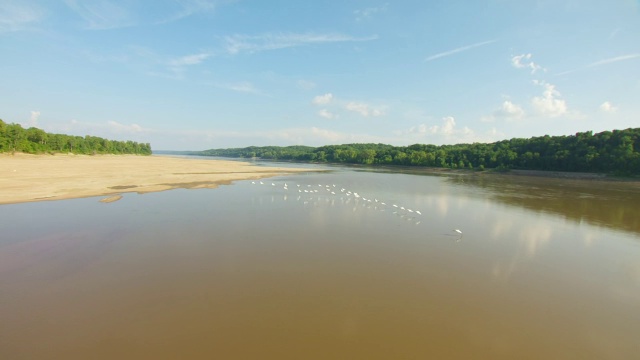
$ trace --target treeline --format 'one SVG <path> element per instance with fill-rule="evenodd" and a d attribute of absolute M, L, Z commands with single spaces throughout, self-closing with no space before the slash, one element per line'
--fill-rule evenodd
<path fill-rule="evenodd" d="M 491 169 L 517 169 L 559 171 L 608 173 L 623 175 L 640 175 L 640 128 L 630 128 L 623 130 L 606 131 L 595 134 L 591 131 L 579 133 L 569 136 L 547 136 L 528 138 L 517 138 L 491 143 L 482 143 L 447 145 L 442 146 L 418 144 L 402 147 L 380 144 L 352 144 L 315 147 L 297 146 L 279 147 L 275 146 L 226 149 L 213 149 L 192 153 L 196 155 L 269 159 L 302 162 L 320 162 L 375 165 L 392 165 L 474 169 L 478 170 Z"/>
<path fill-rule="evenodd" d="M 48 133 L 41 129 L 33 127 L 25 129 L 20 124 L 8 124 L 0 119 L 0 153 L 7 152 L 21 152 L 34 154 L 49 153 L 97 154 L 127 154 L 150 155 L 152 151 L 149 143 L 139 143 L 131 141 L 116 141 L 88 135 L 84 137 L 61 134 Z"/>

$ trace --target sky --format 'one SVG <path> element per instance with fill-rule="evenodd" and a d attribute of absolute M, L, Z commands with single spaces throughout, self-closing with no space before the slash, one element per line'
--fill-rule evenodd
<path fill-rule="evenodd" d="M 505 139 L 640 127 L 640 0 L 430 0 L 364 1 L 236 0 L 0 0 L 0 120 L 53 132 L 150 143 L 154 150 L 187 150 L 270 145 L 302 145 L 315 146 L 352 143 L 382 143 L 395 145 L 491 142 Z"/>

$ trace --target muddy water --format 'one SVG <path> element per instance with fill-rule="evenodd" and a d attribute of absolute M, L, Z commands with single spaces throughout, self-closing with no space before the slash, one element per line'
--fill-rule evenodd
<path fill-rule="evenodd" d="M 324 174 L 309 174 L 263 180 L 264 184 L 247 181 L 213 190 L 178 190 L 144 195 L 128 194 L 115 203 L 99 203 L 97 198 L 0 206 L 0 359 L 457 359 L 631 359 L 640 354 L 640 215 L 640 190 L 632 185 L 532 178 L 413 175 L 342 170 Z"/>

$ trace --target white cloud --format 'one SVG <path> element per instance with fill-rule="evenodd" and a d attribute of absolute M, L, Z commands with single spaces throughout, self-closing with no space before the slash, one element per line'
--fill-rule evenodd
<path fill-rule="evenodd" d="M 454 117 L 448 116 L 442 118 L 439 124 L 432 125 L 424 123 L 412 127 L 407 130 L 394 131 L 395 139 L 386 139 L 387 143 L 399 143 L 410 144 L 419 142 L 437 145 L 481 142 L 486 143 L 495 141 L 505 138 L 505 134 L 495 128 L 483 133 L 477 133 L 467 126 L 459 127 Z"/>
<path fill-rule="evenodd" d="M 500 107 L 493 112 L 490 116 L 485 116 L 481 118 L 481 121 L 486 122 L 492 122 L 498 119 L 503 119 L 508 121 L 512 121 L 519 120 L 525 117 L 525 113 L 524 109 L 520 106 L 514 103 L 509 100 L 505 100 Z"/>
<path fill-rule="evenodd" d="M 178 58 L 172 59 L 168 61 L 169 66 L 180 67 L 200 64 L 205 60 L 211 56 L 211 54 L 205 53 L 199 53 L 201 54 L 196 54 L 183 56 Z"/>
<path fill-rule="evenodd" d="M 362 21 L 371 19 L 375 14 L 386 11 L 388 6 L 388 4 L 384 4 L 383 6 L 377 7 L 371 7 L 363 9 L 356 10 L 355 9 L 354 14 L 356 17 L 356 21 Z"/>
<path fill-rule="evenodd" d="M 451 50 L 443 52 L 430 56 L 425 59 L 425 61 L 431 61 L 440 58 L 448 56 L 461 52 L 472 49 L 478 47 L 490 44 L 495 42 L 498 40 L 488 40 L 490 41 L 485 41 L 461 47 Z"/>
<path fill-rule="evenodd" d="M 600 105 L 600 110 L 607 113 L 615 113 L 618 109 L 618 108 L 614 106 L 611 102 L 607 101 L 604 102 L 604 103 Z"/>
<path fill-rule="evenodd" d="M 127 125 L 114 121 L 108 121 L 107 124 L 108 129 L 109 129 L 116 133 L 138 133 L 143 131 L 142 127 L 136 124 L 131 124 Z"/>
<path fill-rule="evenodd" d="M 41 114 L 41 112 L 39 111 L 31 111 L 30 114 L 29 126 L 37 127 L 38 125 L 38 120 Z"/>
<path fill-rule="evenodd" d="M 41 21 L 44 16 L 44 12 L 40 8 L 33 6 L 27 6 L 17 1 L 4 1 L 0 3 L 0 33 L 16 31 L 27 29 L 28 25 Z"/>
<path fill-rule="evenodd" d="M 386 115 L 386 106 L 373 106 L 363 102 L 338 100 L 330 93 L 325 93 L 327 94 L 315 96 L 311 102 L 315 105 L 329 105 L 333 107 L 333 111 L 329 112 L 326 108 L 320 111 L 319 115 L 328 118 L 338 118 L 337 110 L 342 109 L 359 114 L 364 117 L 378 117 Z"/>
<path fill-rule="evenodd" d="M 350 111 L 356 112 L 366 117 L 369 115 L 370 111 L 368 105 L 361 103 L 354 102 L 350 102 L 345 105 L 346 109 Z"/>
<path fill-rule="evenodd" d="M 561 94 L 556 90 L 554 85 L 544 82 L 533 81 L 535 83 L 544 87 L 543 95 L 532 98 L 532 105 L 537 112 L 545 116 L 552 117 L 557 117 L 567 113 L 567 106 L 565 100 L 561 99 Z"/>
<path fill-rule="evenodd" d="M 533 74 L 539 70 L 547 70 L 543 68 L 531 60 L 532 54 L 528 53 L 529 54 L 524 54 L 513 56 L 511 60 L 512 64 L 515 68 L 527 68 L 531 69 L 531 73 Z"/>
<path fill-rule="evenodd" d="M 316 84 L 314 82 L 305 80 L 298 80 L 297 85 L 300 88 L 304 90 L 311 90 L 315 88 L 316 86 Z"/>
<path fill-rule="evenodd" d="M 384 108 L 374 108 L 369 105 L 365 103 L 359 102 L 355 102 L 351 101 L 346 104 L 345 107 L 346 110 L 358 113 L 365 117 L 373 116 L 371 117 L 377 117 L 385 115 L 385 111 Z"/>
<path fill-rule="evenodd" d="M 255 87 L 252 83 L 248 82 L 238 82 L 240 83 L 228 84 L 221 87 L 225 88 L 238 92 L 256 94 L 260 94 L 260 91 L 257 89 Z"/>
<path fill-rule="evenodd" d="M 225 37 L 226 46 L 226 50 L 229 54 L 248 53 L 253 53 L 263 51 L 280 49 L 315 44 L 321 44 L 341 42 L 354 42 L 369 41 L 377 39 L 377 36 L 361 37 L 355 37 L 336 33 L 328 34 L 300 33 L 268 33 L 254 36 L 246 35 L 235 35 Z"/>
<path fill-rule="evenodd" d="M 321 109 L 318 113 L 318 115 L 324 118 L 329 119 L 333 119 L 337 118 L 337 115 L 331 112 L 326 109 Z"/>
<path fill-rule="evenodd" d="M 316 105 L 324 105 L 328 104 L 332 101 L 333 97 L 334 96 L 330 93 L 327 93 L 323 95 L 319 95 L 313 98 L 312 103 Z"/>
<path fill-rule="evenodd" d="M 443 124 L 440 130 L 442 134 L 448 135 L 452 134 L 456 125 L 455 120 L 453 117 L 449 116 L 444 118 L 443 119 Z"/>
<path fill-rule="evenodd" d="M 456 125 L 455 118 L 451 116 L 446 117 L 442 118 L 442 124 L 438 125 L 428 126 L 424 123 L 417 126 L 411 127 L 407 132 L 413 134 L 426 135 L 431 134 L 448 135 L 452 135 L 456 131 L 455 129 Z M 471 129 L 465 128 L 467 132 Z"/>
<path fill-rule="evenodd" d="M 208 53 L 200 53 L 196 54 L 188 55 L 176 58 L 170 59 L 166 62 L 168 69 L 169 74 L 153 74 L 175 79 L 183 79 L 188 67 L 200 64 L 212 55 Z"/>
<path fill-rule="evenodd" d="M 523 109 L 519 105 L 515 104 L 508 100 L 505 100 L 500 110 L 499 109 L 499 114 L 504 116 L 504 117 L 516 119 L 520 119 L 520 118 L 524 117 L 525 113 Z"/>

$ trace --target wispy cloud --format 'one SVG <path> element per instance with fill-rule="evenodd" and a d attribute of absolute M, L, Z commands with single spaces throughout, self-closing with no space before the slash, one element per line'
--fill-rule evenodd
<path fill-rule="evenodd" d="M 222 86 L 226 88 L 237 92 L 255 94 L 259 94 L 261 93 L 252 83 L 248 82 L 240 82 L 238 83 L 228 84 L 224 86 Z"/>
<path fill-rule="evenodd" d="M 134 26 L 137 22 L 136 16 L 126 7 L 113 1 L 103 0 L 65 0 L 66 5 L 82 18 L 85 22 L 85 28 L 92 30 L 104 30 L 127 27 Z"/>
<path fill-rule="evenodd" d="M 298 80 L 297 85 L 300 88 L 304 90 L 311 90 L 315 88 L 316 86 L 316 84 L 314 82 L 306 80 Z"/>
<path fill-rule="evenodd" d="M 178 0 L 176 4 L 180 7 L 173 13 L 168 16 L 157 21 L 160 24 L 164 23 L 168 23 L 180 20 L 196 14 L 203 13 L 209 13 L 214 11 L 217 7 L 220 1 L 208 0 Z"/>
<path fill-rule="evenodd" d="M 494 43 L 498 40 L 488 40 L 490 41 L 485 41 L 461 47 L 443 52 L 430 56 L 425 59 L 426 62 L 431 61 L 440 58 L 449 56 L 458 53 L 463 52 L 468 50 L 486 45 L 493 43 Z"/>
<path fill-rule="evenodd" d="M 329 119 L 334 119 L 338 117 L 339 116 L 335 114 L 326 109 L 321 109 L 318 113 L 318 115 L 324 118 Z"/>
<path fill-rule="evenodd" d="M 185 66 L 196 65 L 201 63 L 205 60 L 211 56 L 211 54 L 205 53 L 196 54 L 188 55 L 173 59 L 169 60 L 169 65 L 178 67 Z"/>
<path fill-rule="evenodd" d="M 586 66 L 586 68 L 596 67 L 599 66 L 627 60 L 638 58 L 640 58 L 640 54 L 628 54 L 630 55 L 625 55 L 606 59 L 598 61 L 597 61 Z"/>
<path fill-rule="evenodd" d="M 312 100 L 312 104 L 317 105 L 331 106 L 334 111 L 330 112 L 325 108 L 320 111 L 319 115 L 326 118 L 335 118 L 339 116 L 335 113 L 341 110 L 345 110 L 350 112 L 354 112 L 364 117 L 379 117 L 386 114 L 387 106 L 374 106 L 364 102 L 356 101 L 347 101 L 339 99 L 336 99 L 332 93 L 326 93 L 326 94 L 315 96 Z"/>
<path fill-rule="evenodd" d="M 143 1 L 90 0 L 65 0 L 66 5 L 83 19 L 85 28 L 91 30 L 105 30 L 136 26 L 143 24 L 164 24 L 180 20 L 199 13 L 213 12 L 221 1 L 211 0 L 184 0 L 158 1 L 155 11 L 150 11 L 147 3 Z"/>
<path fill-rule="evenodd" d="M 388 4 L 389 3 L 385 3 L 384 5 L 377 7 L 371 7 L 363 9 L 359 9 L 354 11 L 354 14 L 356 18 L 356 21 L 363 21 L 371 19 L 375 14 L 383 12 L 387 10 Z"/>
<path fill-rule="evenodd" d="M 597 67 L 622 61 L 630 60 L 640 58 L 640 52 L 635 54 L 631 54 L 614 57 L 601 60 L 594 62 L 583 67 L 571 70 L 566 71 L 556 74 L 558 76 L 572 73 L 590 68 Z"/>
<path fill-rule="evenodd" d="M 130 124 L 124 124 L 114 121 L 108 121 L 107 124 L 108 129 L 115 133 L 122 133 L 126 134 L 139 133 L 145 131 L 140 125 L 134 123 Z"/>
<path fill-rule="evenodd" d="M 364 117 L 377 117 L 385 115 L 385 109 L 381 107 L 374 107 L 366 103 L 350 101 L 345 105 L 345 109 L 349 111 L 357 113 Z"/>
<path fill-rule="evenodd" d="M 4 1 L 0 3 L 0 33 L 16 31 L 27 29 L 31 25 L 40 21 L 44 16 L 44 12 L 40 7 L 26 5 L 18 2 L 18 1 Z"/>
<path fill-rule="evenodd" d="M 254 53 L 262 51 L 274 50 L 316 44 L 322 44 L 342 42 L 358 42 L 375 40 L 378 36 L 361 37 L 357 37 L 341 34 L 287 33 L 269 33 L 258 35 L 238 35 L 228 36 L 224 38 L 226 51 L 230 54 L 247 53 Z"/>
<path fill-rule="evenodd" d="M 176 57 L 168 57 L 163 55 L 157 54 L 146 48 L 135 47 L 131 49 L 132 56 L 142 60 L 149 66 L 155 67 L 156 69 L 147 73 L 148 75 L 177 80 L 184 80 L 189 68 L 202 64 L 202 63 L 213 55 L 209 53 L 198 53 Z"/>

